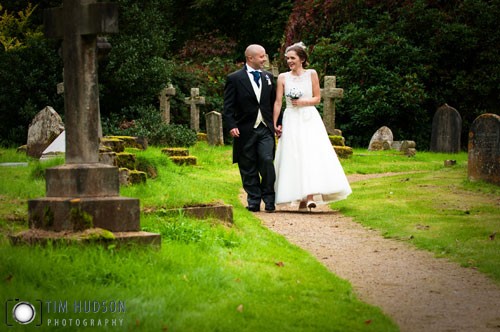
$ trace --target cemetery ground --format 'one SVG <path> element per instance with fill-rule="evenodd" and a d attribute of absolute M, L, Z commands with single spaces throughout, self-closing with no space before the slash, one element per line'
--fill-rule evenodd
<path fill-rule="evenodd" d="M 64 162 L 60 159 L 41 164 L 9 149 L 0 151 L 0 162 L 28 162 L 28 166 L 0 167 L 0 227 L 2 235 L 0 246 L 0 291 L 2 303 L 11 298 L 51 301 L 67 300 L 71 311 L 73 301 L 125 301 L 127 312 L 114 314 L 92 313 L 70 314 L 71 318 L 122 318 L 124 326 L 131 330 L 275 331 L 292 330 L 331 331 L 391 331 L 399 328 L 378 308 L 359 301 L 350 284 L 331 273 L 309 253 L 290 243 L 283 237 L 268 230 L 255 215 L 247 211 L 238 199 L 241 183 L 237 167 L 231 164 L 231 147 L 211 147 L 199 142 L 189 153 L 198 157 L 198 166 L 175 166 L 153 146 L 143 152 L 134 151 L 139 159 L 147 160 L 157 168 L 158 176 L 144 184 L 122 187 L 119 194 L 141 199 L 141 230 L 162 233 L 162 249 L 137 247 L 117 248 L 113 246 L 11 246 L 5 235 L 27 228 L 27 200 L 45 196 L 43 168 Z M 476 269 L 500 285 L 500 238 L 494 235 L 500 228 L 500 188 L 485 183 L 467 181 L 467 153 L 450 155 L 422 152 L 412 159 L 389 151 L 369 152 L 356 148 L 353 158 L 341 161 L 346 172 L 362 180 L 352 183 L 353 193 L 347 200 L 334 203 L 331 207 L 368 229 L 460 264 L 464 270 Z M 178 214 L 172 215 L 166 209 L 211 202 L 223 202 L 234 206 L 234 225 L 223 224 L 214 219 L 198 220 Z M 369 179 L 363 174 L 377 174 L 389 172 L 411 172 L 394 176 Z M 457 166 L 443 167 L 444 159 L 457 159 Z M 65 318 L 57 313 L 47 313 L 44 318 Z M 290 213 L 286 217 L 293 218 L 304 214 Z"/>

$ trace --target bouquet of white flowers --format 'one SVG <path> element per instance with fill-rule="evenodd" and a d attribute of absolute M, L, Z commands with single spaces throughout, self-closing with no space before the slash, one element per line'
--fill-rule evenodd
<path fill-rule="evenodd" d="M 286 95 L 286 96 L 291 98 L 292 99 L 298 99 L 302 96 L 302 92 L 298 89 L 296 88 L 292 88 Z"/>

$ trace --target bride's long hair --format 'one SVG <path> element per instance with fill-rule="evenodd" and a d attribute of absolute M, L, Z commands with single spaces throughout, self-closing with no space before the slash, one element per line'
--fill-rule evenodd
<path fill-rule="evenodd" d="M 307 61 L 308 56 L 306 51 L 306 47 L 304 43 L 303 42 L 299 42 L 291 45 L 286 48 L 285 53 L 285 54 L 289 52 L 290 51 L 295 51 L 296 53 L 302 61 L 302 67 L 305 69 L 309 64 Z"/>

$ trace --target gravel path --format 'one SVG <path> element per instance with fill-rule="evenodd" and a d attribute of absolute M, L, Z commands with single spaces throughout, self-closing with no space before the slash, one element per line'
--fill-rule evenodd
<path fill-rule="evenodd" d="M 291 242 L 307 250 L 335 274 L 350 281 L 361 300 L 379 307 L 397 323 L 402 331 L 496 331 L 500 331 L 500 287 L 474 269 L 462 268 L 457 264 L 441 258 L 435 258 L 432 253 L 416 249 L 409 244 L 396 240 L 383 238 L 379 233 L 368 229 L 326 206 L 320 206 L 311 213 L 300 213 L 289 207 L 280 206 L 276 213 L 270 214 L 262 212 L 255 213 L 269 229 L 284 236 Z M 347 176 L 350 182 L 383 176 L 388 176 L 403 173 L 386 173 L 384 174 L 357 175 Z M 245 195 L 240 194 L 240 199 L 246 206 Z"/>

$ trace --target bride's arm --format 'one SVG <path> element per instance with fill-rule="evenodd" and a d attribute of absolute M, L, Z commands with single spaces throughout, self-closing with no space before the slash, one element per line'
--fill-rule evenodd
<path fill-rule="evenodd" d="M 273 116 L 273 121 L 276 133 L 278 137 L 281 135 L 281 127 L 282 126 L 277 124 L 281 111 L 282 105 L 282 101 L 284 90 L 284 76 L 285 75 L 281 74 L 278 77 L 277 83 L 276 98 L 274 103 Z"/>
<path fill-rule="evenodd" d="M 310 69 L 311 73 L 312 88 L 313 96 L 312 98 L 299 98 L 297 101 L 297 105 L 295 106 L 312 106 L 320 103 L 321 101 L 320 87 L 319 82 L 319 78 L 317 73 L 314 69 Z"/>

